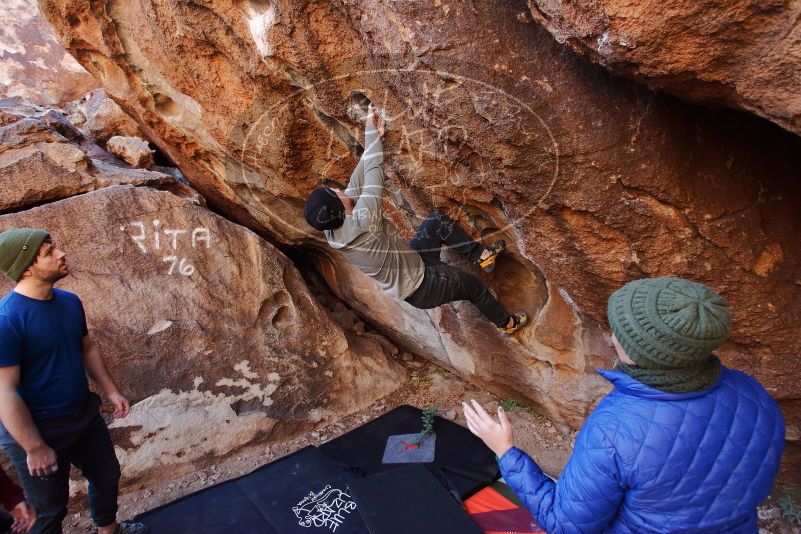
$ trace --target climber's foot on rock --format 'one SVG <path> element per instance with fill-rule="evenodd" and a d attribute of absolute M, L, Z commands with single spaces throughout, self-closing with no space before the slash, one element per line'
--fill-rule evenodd
<path fill-rule="evenodd" d="M 494 270 L 497 257 L 505 250 L 506 244 L 504 240 L 496 240 L 489 248 L 485 249 L 479 261 L 480 267 L 486 272 L 491 272 Z"/>
<path fill-rule="evenodd" d="M 511 315 L 509 321 L 505 327 L 500 330 L 507 335 L 511 335 L 513 334 L 528 324 L 529 321 L 527 313 L 524 311 L 519 311 Z"/>

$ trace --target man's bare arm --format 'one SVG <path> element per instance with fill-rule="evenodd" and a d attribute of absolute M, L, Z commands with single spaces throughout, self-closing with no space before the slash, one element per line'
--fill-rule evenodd
<path fill-rule="evenodd" d="M 91 340 L 89 336 L 83 337 L 83 355 L 84 365 L 88 376 L 93 382 L 97 384 L 103 393 L 108 396 L 113 393 L 120 393 L 113 379 L 107 369 L 104 361 L 97 346 Z"/>
<path fill-rule="evenodd" d="M 20 371 L 19 366 L 0 367 L 0 420 L 18 444 L 27 451 L 41 446 L 45 443 L 34 423 L 27 407 L 17 391 L 19 383 Z"/>
<path fill-rule="evenodd" d="M 34 423 L 29 410 L 17 391 L 20 378 L 20 370 L 19 366 L 0 367 L 0 420 L 13 438 L 28 453 L 28 467 L 33 476 L 43 476 L 49 474 L 56 463 L 56 454 L 44 441 Z"/>
<path fill-rule="evenodd" d="M 116 409 L 114 413 L 114 418 L 121 418 L 127 416 L 130 410 L 129 403 L 121 393 L 106 366 L 102 356 L 97 346 L 92 341 L 88 335 L 83 338 L 83 355 L 84 365 L 88 376 L 100 389 L 109 401 L 113 403 Z"/>

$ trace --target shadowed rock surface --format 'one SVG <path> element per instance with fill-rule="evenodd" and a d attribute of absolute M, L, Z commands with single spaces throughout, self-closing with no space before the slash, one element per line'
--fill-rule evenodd
<path fill-rule="evenodd" d="M 533 21 L 526 3 L 297 2 L 265 0 L 240 2 L 109 2 L 102 5 L 45 0 L 39 3 L 65 47 L 105 86 L 108 95 L 137 120 L 149 139 L 178 166 L 214 209 L 281 242 L 310 248 L 333 290 L 396 341 L 499 393 L 525 399 L 576 428 L 607 387 L 592 369 L 614 361 L 606 338 L 605 303 L 610 293 L 628 280 L 646 276 L 679 275 L 707 283 L 727 298 L 733 311 L 734 332 L 719 353 L 725 363 L 755 375 L 783 405 L 791 425 L 788 463 L 798 458 L 797 416 L 801 372 L 795 362 L 801 343 L 796 317 L 801 316 L 799 169 L 801 139 L 743 113 L 700 109 L 607 74 L 566 50 Z M 305 196 L 322 180 L 344 184 L 361 151 L 360 121 L 366 97 L 386 109 L 389 121 L 386 139 L 387 214 L 407 237 L 430 208 L 442 207 L 478 238 L 506 238 L 511 251 L 488 281 L 508 307 L 527 309 L 535 324 L 513 339 L 500 338 L 468 304 L 452 305 L 425 313 L 389 299 L 330 250 L 301 218 Z"/>
<path fill-rule="evenodd" d="M 722 2 L 680 2 L 602 0 L 590 2 L 561 2 L 550 0 L 528 0 L 532 16 L 558 40 L 614 72 L 635 78 L 656 89 L 661 89 L 693 102 L 744 109 L 766 118 L 794 133 L 801 134 L 801 80 L 798 75 L 801 63 L 801 2 L 742 0 Z"/>

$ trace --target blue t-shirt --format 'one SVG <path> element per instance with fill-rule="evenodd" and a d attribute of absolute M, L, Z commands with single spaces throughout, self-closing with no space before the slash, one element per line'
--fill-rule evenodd
<path fill-rule="evenodd" d="M 84 311 L 81 301 L 75 294 L 54 288 L 51 300 L 38 300 L 10 291 L 0 302 L 0 367 L 20 365 L 20 380 L 18 392 L 35 419 L 45 419 L 74 413 L 83 406 L 89 393 L 89 389 L 83 359 L 83 339 L 88 333 Z"/>

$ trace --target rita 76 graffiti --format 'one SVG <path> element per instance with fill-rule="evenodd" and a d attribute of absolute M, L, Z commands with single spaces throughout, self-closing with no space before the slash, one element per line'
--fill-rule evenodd
<path fill-rule="evenodd" d="M 132 228 L 136 232 L 127 234 L 141 252 L 146 254 L 152 251 L 177 251 L 181 244 L 191 245 L 191 249 L 204 248 L 211 249 L 211 231 L 205 227 L 196 227 L 192 229 L 163 227 L 160 220 L 154 219 L 150 225 L 140 221 L 134 221 L 120 227 L 121 231 L 125 232 L 128 227 Z M 164 263 L 168 264 L 166 274 L 170 275 L 179 274 L 185 276 L 190 276 L 195 272 L 196 268 L 187 257 L 176 254 L 165 254 L 162 259 Z M 148 226 L 152 227 L 148 233 Z"/>

